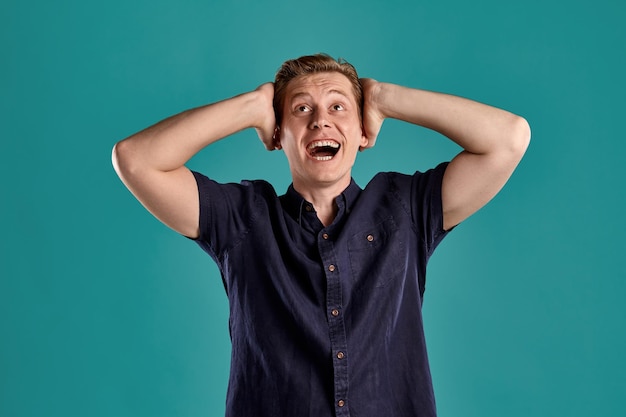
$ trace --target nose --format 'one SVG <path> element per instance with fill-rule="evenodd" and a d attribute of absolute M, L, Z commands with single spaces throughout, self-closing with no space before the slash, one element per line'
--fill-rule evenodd
<path fill-rule="evenodd" d="M 309 125 L 311 129 L 320 129 L 324 127 L 331 127 L 331 125 L 327 112 L 321 110 L 317 110 L 312 113 L 311 120 Z"/>

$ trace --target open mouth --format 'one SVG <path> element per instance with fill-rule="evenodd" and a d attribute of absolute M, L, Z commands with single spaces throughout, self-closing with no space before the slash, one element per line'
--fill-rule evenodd
<path fill-rule="evenodd" d="M 307 147 L 307 151 L 312 158 L 321 161 L 327 161 L 332 159 L 336 155 L 340 148 L 340 144 L 334 141 L 326 140 L 321 140 L 310 143 Z"/>

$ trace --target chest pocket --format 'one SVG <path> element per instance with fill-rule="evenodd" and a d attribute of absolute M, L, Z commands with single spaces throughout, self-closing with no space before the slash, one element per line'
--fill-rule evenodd
<path fill-rule="evenodd" d="M 362 232 L 352 235 L 348 242 L 348 249 L 353 281 L 357 290 L 361 290 L 384 287 L 388 285 L 395 279 L 402 275 L 406 267 L 405 246 L 398 228 L 392 217 L 374 226 L 364 228 Z"/>

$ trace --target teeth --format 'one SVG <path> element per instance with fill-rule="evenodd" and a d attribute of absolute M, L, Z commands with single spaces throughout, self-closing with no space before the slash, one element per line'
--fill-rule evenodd
<path fill-rule="evenodd" d="M 307 147 L 307 151 L 312 158 L 318 161 L 328 161 L 332 159 L 338 151 L 341 145 L 332 140 L 317 140 L 310 143 Z M 329 151 L 328 148 L 333 149 L 333 151 Z"/>
<path fill-rule="evenodd" d="M 339 144 L 333 141 L 323 140 L 319 140 L 321 141 L 315 141 L 308 145 L 307 149 L 310 150 L 319 147 L 331 147 L 337 149 L 339 148 Z"/>

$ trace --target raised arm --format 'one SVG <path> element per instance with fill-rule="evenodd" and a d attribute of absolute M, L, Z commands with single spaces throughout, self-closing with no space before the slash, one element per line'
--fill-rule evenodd
<path fill-rule="evenodd" d="M 181 234 L 194 238 L 199 235 L 199 200 L 197 186 L 192 174 L 184 165 L 192 156 L 208 145 L 245 128 L 255 128 L 260 138 L 268 149 L 274 149 L 273 137 L 275 126 L 275 121 L 272 103 L 274 91 L 273 83 L 266 83 L 253 91 L 216 103 L 183 112 L 162 121 L 117 143 L 113 149 L 113 165 L 119 177 L 136 198 L 156 217 L 165 224 Z"/>
<path fill-rule="evenodd" d="M 444 214 L 444 229 L 448 230 L 468 217 L 482 207 L 499 192 L 511 175 L 524 154 L 530 139 L 530 128 L 525 119 L 503 110 L 456 96 L 409 88 L 387 83 L 380 83 L 370 79 L 362 79 L 365 97 L 364 110 L 364 129 L 369 141 L 367 146 L 373 146 L 384 118 L 394 118 L 435 130 L 451 139 L 464 149 L 450 163 L 444 175 L 442 189 L 442 198 Z"/>

